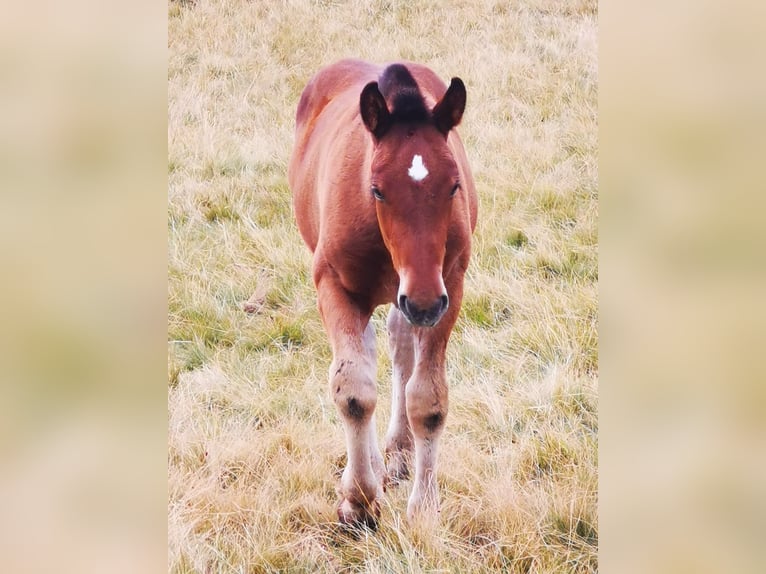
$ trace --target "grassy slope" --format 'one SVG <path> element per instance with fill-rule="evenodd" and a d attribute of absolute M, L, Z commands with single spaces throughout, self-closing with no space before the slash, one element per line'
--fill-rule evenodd
<path fill-rule="evenodd" d="M 439 2 L 198 1 L 169 4 L 168 217 L 169 281 L 168 407 L 169 411 L 169 570 L 175 572 L 353 571 L 386 572 L 479 572 L 483 571 L 586 572 L 597 569 L 597 126 L 596 1 L 532 0 L 513 3 L 475 0 Z M 286 176 L 295 107 L 304 83 L 317 68 L 347 55 L 383 62 L 401 57 L 430 64 L 445 80 L 459 74 L 467 85 L 469 102 L 461 130 L 477 182 L 481 207 L 463 310 L 449 349 L 450 406 L 440 462 L 443 510 L 439 529 L 412 527 L 403 522 L 409 483 L 386 494 L 380 532 L 354 540 L 334 529 L 335 483 L 345 456 L 341 425 L 325 390 L 330 353 L 316 309 L 308 254 L 294 225 Z M 384 308 L 375 313 L 379 353 L 379 437 L 383 436 L 389 413 L 390 363 L 386 354 Z M 253 313 L 241 310 L 249 299 Z"/>

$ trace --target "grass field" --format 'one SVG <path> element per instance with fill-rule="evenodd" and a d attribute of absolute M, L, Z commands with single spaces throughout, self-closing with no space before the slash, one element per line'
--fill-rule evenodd
<path fill-rule="evenodd" d="M 593 572 L 597 570 L 598 350 L 597 4 L 595 0 L 447 1 L 191 1 L 169 2 L 168 129 L 168 418 L 168 568 L 170 572 Z M 460 75 L 467 87 L 468 103 L 460 130 L 477 183 L 480 208 L 463 308 L 448 350 L 450 408 L 440 454 L 441 522 L 436 530 L 408 525 L 404 519 L 409 482 L 386 492 L 379 531 L 354 538 L 336 529 L 335 488 L 345 457 L 343 431 L 326 387 L 330 350 L 317 312 L 308 249 L 303 245 L 293 218 L 286 169 L 293 136 L 295 110 L 303 85 L 318 68 L 348 55 L 380 62 L 406 58 L 430 65 L 444 80 Z M 384 324 L 386 309 L 380 308 L 373 318 L 378 333 L 379 369 L 378 431 L 382 440 L 390 411 L 390 371 Z"/>

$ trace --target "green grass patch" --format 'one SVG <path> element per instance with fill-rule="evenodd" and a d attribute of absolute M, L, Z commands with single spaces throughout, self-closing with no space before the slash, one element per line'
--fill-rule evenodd
<path fill-rule="evenodd" d="M 535 265 L 537 269 L 545 279 L 561 279 L 594 282 L 598 280 L 598 267 L 597 262 L 593 257 L 578 250 L 568 250 L 562 257 L 554 257 L 542 255 L 538 255 L 535 261 Z"/>
<path fill-rule="evenodd" d="M 510 319 L 512 312 L 508 304 L 501 299 L 490 293 L 482 293 L 476 294 L 472 293 L 464 298 L 461 309 L 465 320 L 480 327 L 489 328 L 497 327 Z"/>
<path fill-rule="evenodd" d="M 516 249 L 520 249 L 526 246 L 529 242 L 528 236 L 520 229 L 511 229 L 505 236 L 505 244 Z"/>

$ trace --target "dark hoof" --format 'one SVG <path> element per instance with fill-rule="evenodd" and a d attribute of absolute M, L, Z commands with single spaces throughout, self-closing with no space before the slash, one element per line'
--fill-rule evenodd
<path fill-rule="evenodd" d="M 366 528 L 373 531 L 377 530 L 378 522 L 380 515 L 380 504 L 375 500 L 370 507 L 357 504 L 345 499 L 340 501 L 337 510 L 338 518 L 341 524 L 351 529 Z"/>

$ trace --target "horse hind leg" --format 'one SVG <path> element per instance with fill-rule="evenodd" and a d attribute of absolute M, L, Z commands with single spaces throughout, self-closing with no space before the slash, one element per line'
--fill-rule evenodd
<path fill-rule="evenodd" d="M 414 358 L 414 346 L 412 328 L 398 309 L 392 306 L 388 316 L 387 325 L 389 337 L 389 348 L 392 361 L 392 404 L 391 417 L 386 437 L 387 479 L 392 484 L 396 484 L 409 476 L 409 469 L 411 462 L 413 447 L 413 438 L 407 414 L 405 391 L 406 386 L 413 372 Z"/>
<path fill-rule="evenodd" d="M 378 445 L 375 416 L 373 411 L 368 431 L 368 436 L 371 467 L 378 480 L 385 490 L 386 478 L 386 469 L 382 454 Z M 374 379 L 377 373 L 377 357 L 376 340 L 374 328 L 370 321 L 364 331 L 363 340 L 363 347 L 371 373 Z"/>

